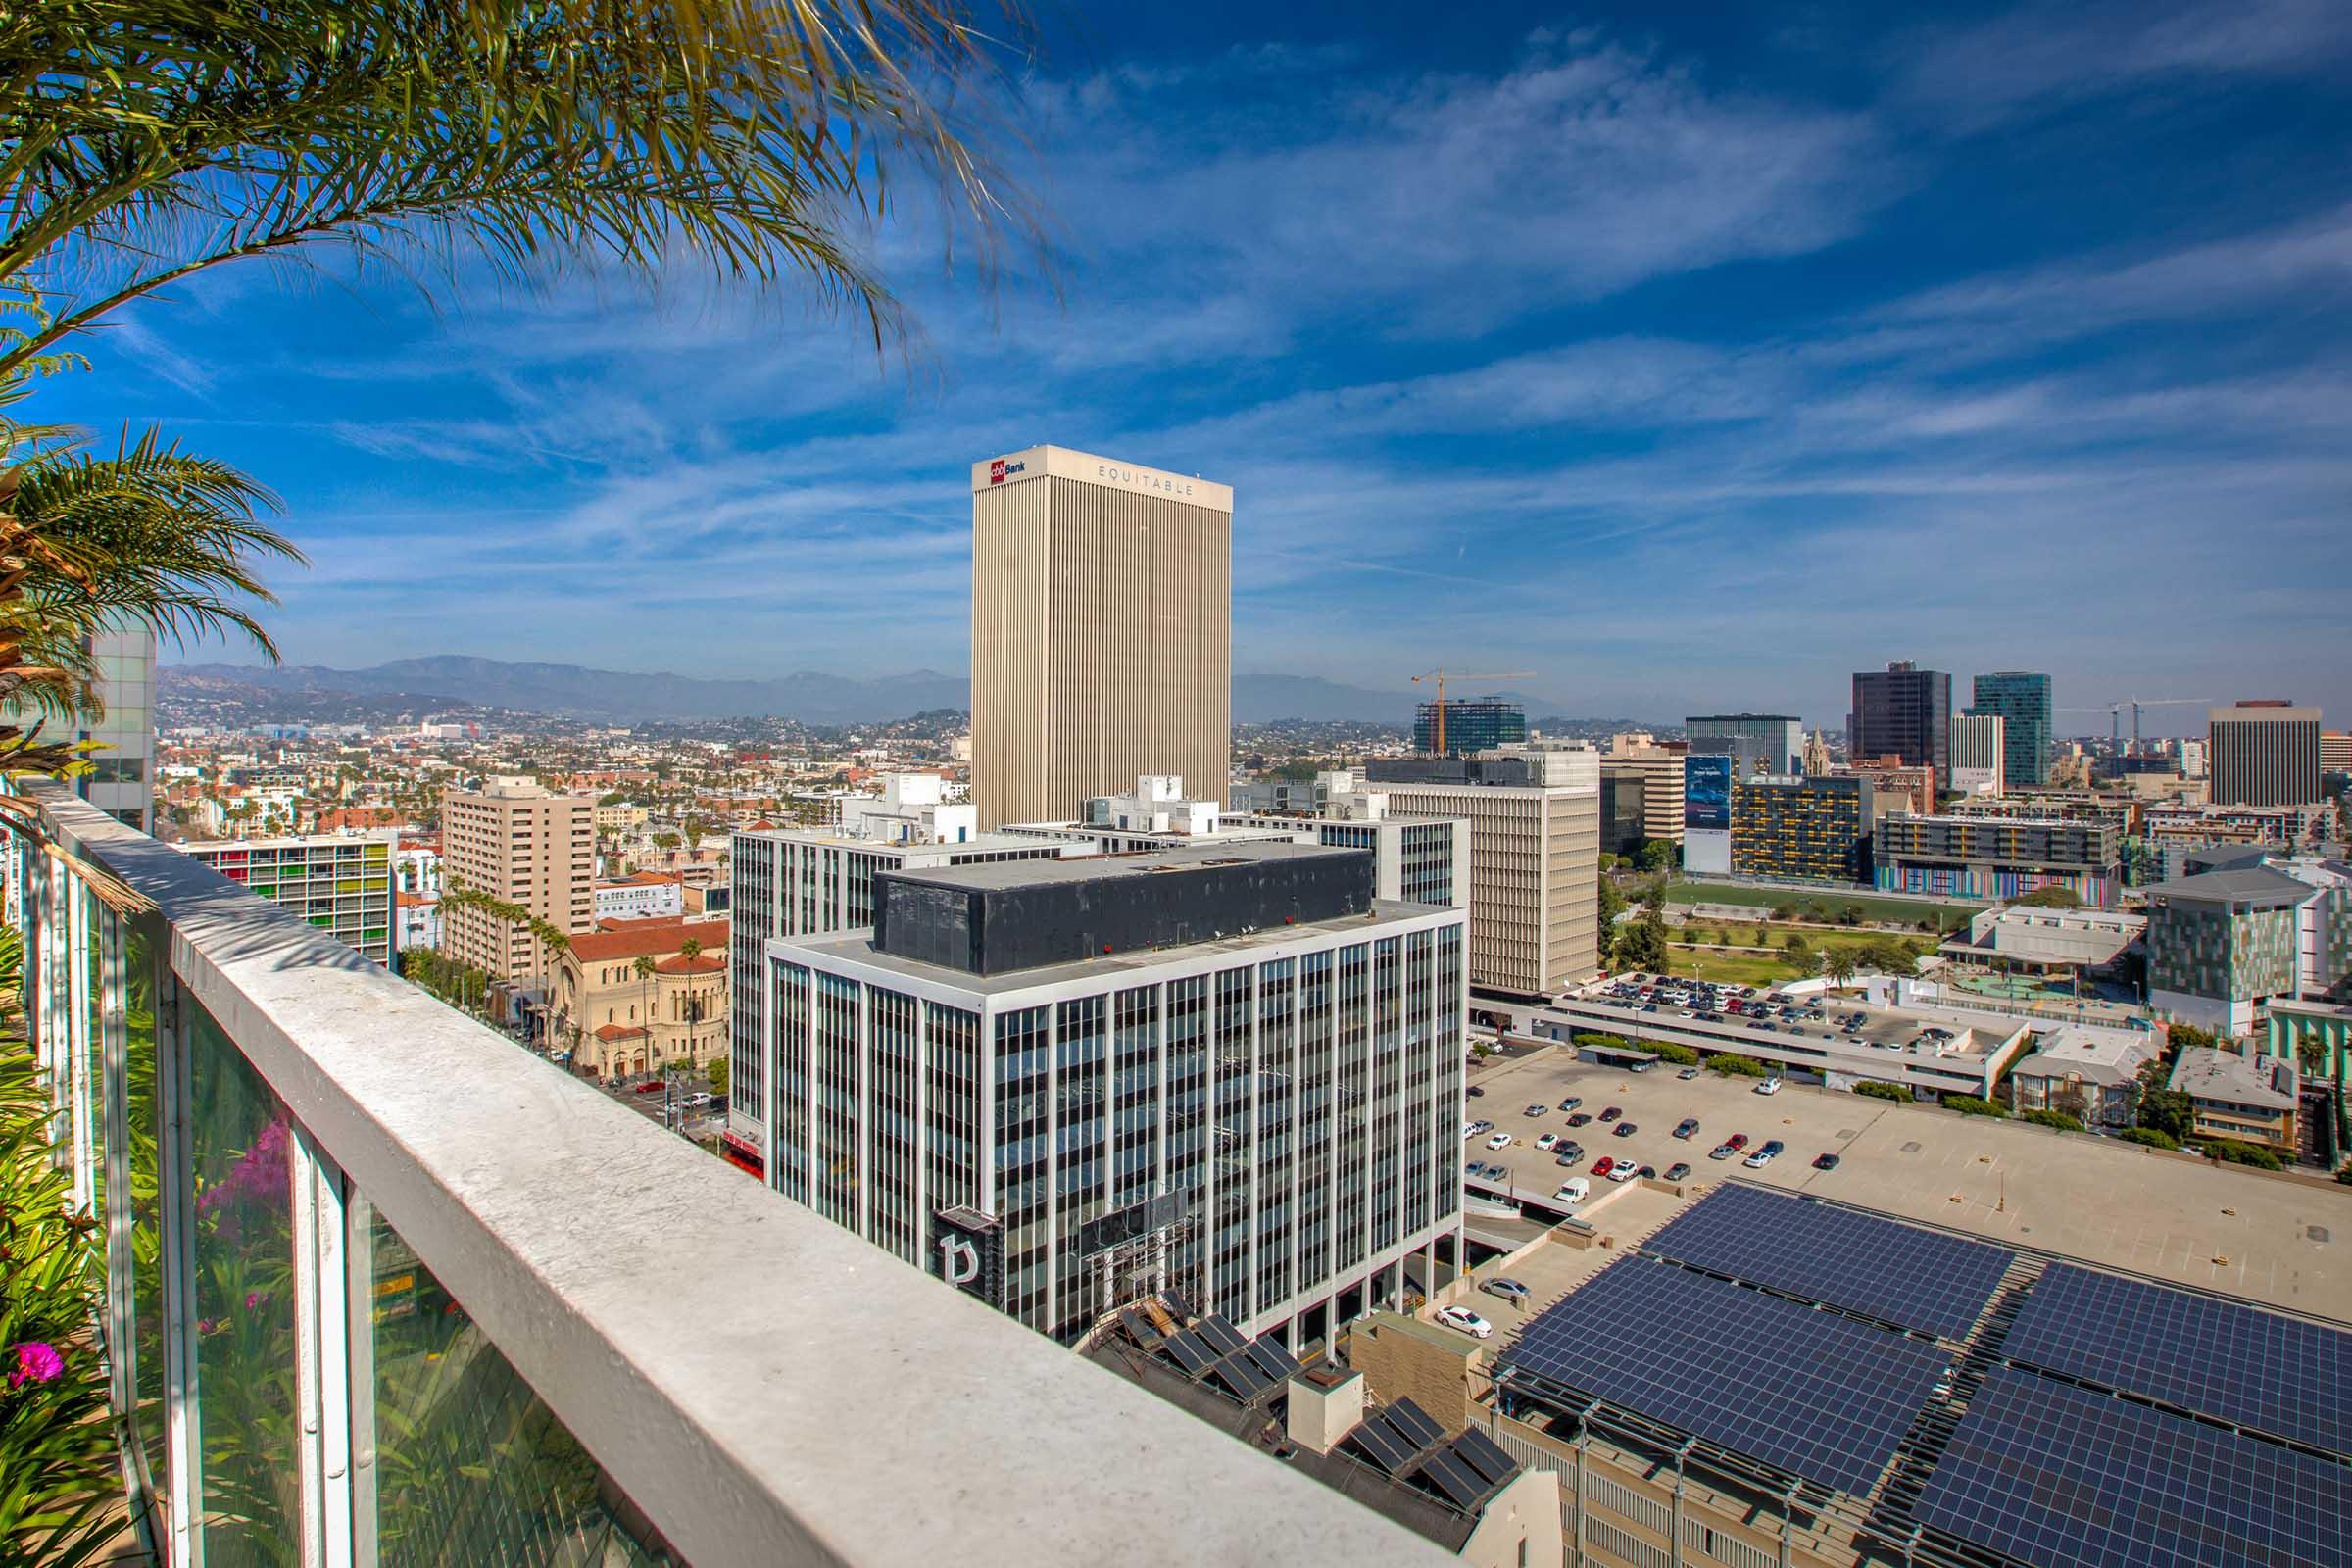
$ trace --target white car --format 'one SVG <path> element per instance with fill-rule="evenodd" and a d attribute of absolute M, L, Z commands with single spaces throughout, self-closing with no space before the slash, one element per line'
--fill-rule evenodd
<path fill-rule="evenodd" d="M 1635 1180 L 1639 1174 L 1639 1167 L 1630 1161 L 1622 1161 L 1613 1165 L 1606 1178 L 1615 1184 Z"/>
<path fill-rule="evenodd" d="M 1578 1176 L 1562 1184 L 1555 1192 L 1555 1200 L 1570 1203 L 1582 1202 L 1589 1197 L 1591 1189 L 1590 1181 L 1586 1177 Z"/>
<path fill-rule="evenodd" d="M 1540 1151 L 1548 1152 L 1555 1148 L 1559 1140 L 1559 1136 L 1554 1133 L 1547 1132 L 1541 1135 L 1535 1140 L 1535 1147 Z"/>
<path fill-rule="evenodd" d="M 1506 1132 L 1498 1132 L 1487 1140 L 1485 1147 L 1493 1152 L 1508 1148 L 1513 1142 L 1513 1135 Z"/>
<path fill-rule="evenodd" d="M 1438 1323 L 1481 1340 L 1491 1337 L 1494 1327 L 1476 1312 L 1456 1304 L 1440 1308 L 1434 1317 Z"/>
<path fill-rule="evenodd" d="M 1757 1084 L 1753 1091 L 1754 1094 L 1768 1096 L 1778 1094 L 1782 1088 L 1782 1080 L 1778 1077 L 1770 1077 Z"/>

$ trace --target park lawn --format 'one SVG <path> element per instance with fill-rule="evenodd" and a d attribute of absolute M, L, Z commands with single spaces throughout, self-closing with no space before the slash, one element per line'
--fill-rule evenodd
<path fill-rule="evenodd" d="M 1767 911 L 1785 903 L 1801 906 L 1817 900 L 1832 917 L 1849 904 L 1860 909 L 1863 918 L 1914 924 L 1932 914 L 1944 918 L 1972 916 L 1986 906 L 1969 904 L 1922 902 L 1882 898 L 1858 891 L 1851 893 L 1836 888 L 1778 889 L 1675 881 L 1667 888 L 1667 903 L 1700 903 L 1754 907 Z"/>
<path fill-rule="evenodd" d="M 1672 974 L 1740 985 L 1769 985 L 1795 978 L 1806 972 L 1780 958 L 1753 955 L 1726 956 L 1696 952 L 1678 944 L 1670 950 L 1670 970 Z"/>

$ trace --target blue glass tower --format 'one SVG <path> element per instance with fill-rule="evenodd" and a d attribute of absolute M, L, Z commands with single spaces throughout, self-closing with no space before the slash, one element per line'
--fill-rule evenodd
<path fill-rule="evenodd" d="M 1976 675 L 1970 714 L 1999 716 L 2006 721 L 2003 761 L 2006 780 L 2011 787 L 2045 785 L 2047 781 L 2052 723 L 2051 682 L 2048 674 L 2011 671 Z"/>

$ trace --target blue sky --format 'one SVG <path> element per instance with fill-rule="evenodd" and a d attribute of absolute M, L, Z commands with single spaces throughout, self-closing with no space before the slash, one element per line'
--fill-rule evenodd
<path fill-rule="evenodd" d="M 1752 705 L 1841 722 L 1848 672 L 1905 656 L 1946 670 L 2050 669 L 2064 705 L 2137 697 L 2292 696 L 2352 719 L 2352 8 L 2334 0 L 1933 10 L 1923 7 L 1416 8 L 1355 5 L 1071 7 L 1009 110 L 1053 235 L 1060 297 L 1021 268 L 991 296 L 947 268 L 919 219 L 876 237 L 921 331 L 914 365 L 878 360 L 853 323 L 685 280 L 653 301 L 611 279 L 570 278 L 537 299 L 475 291 L 436 312 L 401 281 L 239 270 L 121 317 L 40 416 L 159 423 L 275 485 L 315 569 L 282 575 L 277 629 L 293 662 L 355 664 L 441 651 L 706 674 L 967 668 L 969 462 L 1049 439 L 1235 485 L 1236 666 L 1396 688 L 1423 667 L 1522 668 L 1568 712 L 1656 717 Z"/>

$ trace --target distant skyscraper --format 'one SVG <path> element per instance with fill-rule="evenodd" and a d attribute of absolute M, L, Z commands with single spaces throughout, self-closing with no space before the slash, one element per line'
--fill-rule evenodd
<path fill-rule="evenodd" d="M 449 883 L 516 906 L 572 937 L 593 929 L 595 795 L 555 793 L 523 776 L 490 776 L 479 791 L 446 790 L 443 795 L 443 865 Z M 462 900 L 444 899 L 442 952 L 504 981 L 550 977 L 554 968 L 529 927 Z"/>
<path fill-rule="evenodd" d="M 2311 707 L 2293 707 L 2282 701 L 2254 700 L 2209 710 L 2209 798 L 2213 804 L 2259 807 L 2303 805 L 2321 801 L 2321 710 Z"/>
<path fill-rule="evenodd" d="M 1959 793 L 2000 795 L 2006 793 L 2007 722 L 2001 715 L 1971 710 L 1954 718 L 1952 726 L 1950 787 Z"/>
<path fill-rule="evenodd" d="M 1175 774 L 1221 801 L 1230 778 L 1232 491 L 1227 486 L 1049 445 L 973 465 L 972 791 L 980 827 L 1073 817 L 1084 801 L 1129 788 L 1139 776 Z"/>
<path fill-rule="evenodd" d="M 1686 717 L 1684 725 L 1690 755 L 1720 755 L 1735 758 L 1736 771 L 1742 777 L 1761 771 L 1775 775 L 1795 774 L 1800 768 L 1803 734 L 1799 718 L 1790 715 L 1740 713 Z"/>
<path fill-rule="evenodd" d="M 1922 670 L 1909 661 L 1890 662 L 1885 671 L 1859 672 L 1853 676 L 1852 732 L 1849 736 L 1849 757 L 1855 763 L 1894 756 L 1907 764 L 1932 768 L 1937 787 L 1949 784 L 1950 676 L 1944 672 Z"/>
<path fill-rule="evenodd" d="M 2047 782 L 2053 712 L 2050 676 L 2042 673 L 2009 671 L 1976 675 L 1969 713 L 2000 716 L 2005 726 L 2003 768 L 2009 788 L 2037 787 Z"/>
<path fill-rule="evenodd" d="M 1520 704 L 1496 698 L 1446 699 L 1443 704 L 1446 755 L 1462 756 L 1527 741 L 1528 731 L 1524 708 Z M 1417 704 L 1414 732 L 1414 750 L 1424 754 L 1437 753 L 1437 719 L 1441 705 L 1435 701 Z"/>

